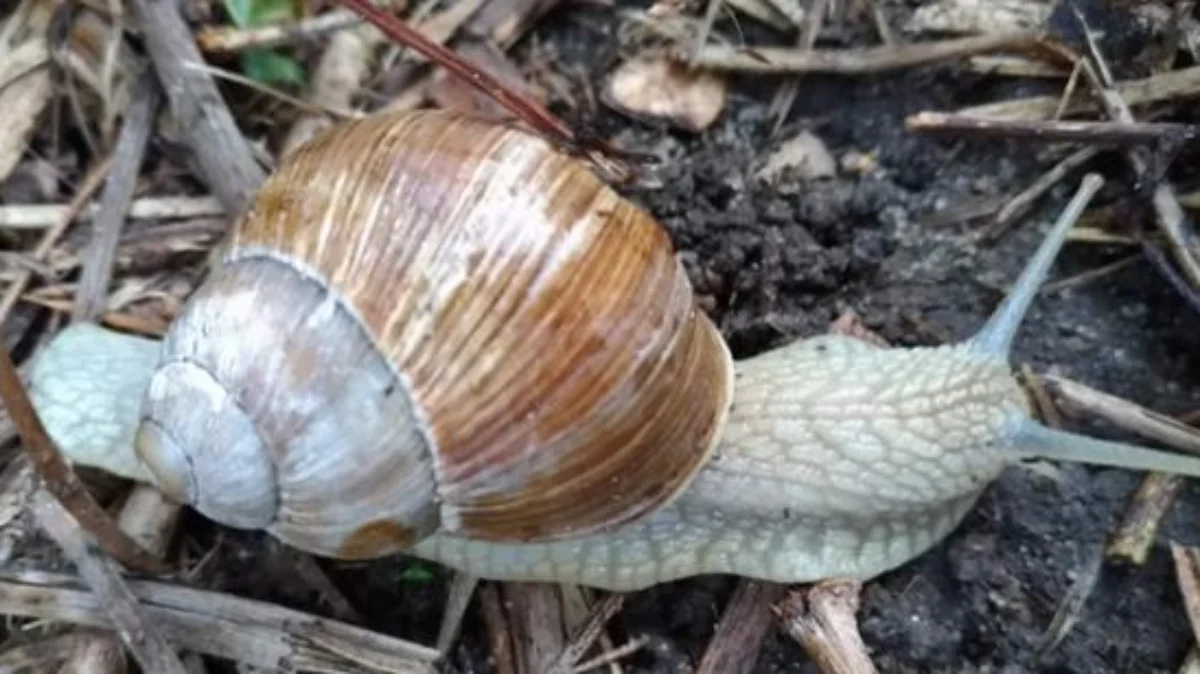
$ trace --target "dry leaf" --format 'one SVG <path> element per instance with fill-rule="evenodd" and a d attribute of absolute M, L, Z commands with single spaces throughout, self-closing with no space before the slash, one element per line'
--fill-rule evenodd
<path fill-rule="evenodd" d="M 603 92 L 604 103 L 618 112 L 634 117 L 664 119 L 681 128 L 695 132 L 703 131 L 716 120 L 724 108 L 727 95 L 727 86 L 724 78 L 710 72 L 689 70 L 685 65 L 658 58 L 643 58 L 627 61 L 617 68 L 609 77 Z"/>
<path fill-rule="evenodd" d="M 912 32 L 995 33 L 1035 29 L 1044 25 L 1053 11 L 1053 3 L 1042 0 L 939 0 L 919 7 L 905 25 L 905 30 Z"/>
<path fill-rule="evenodd" d="M 775 182 L 787 171 L 791 170 L 798 179 L 811 180 L 834 177 L 837 173 L 837 164 L 822 140 L 810 132 L 802 130 L 798 135 L 784 143 L 771 154 L 763 165 L 756 173 L 756 178 L 768 182 Z"/>
<path fill-rule="evenodd" d="M 39 36 L 31 39 L 6 54 L 0 54 L 0 110 L 4 111 L 5 124 L 0 125 L 0 182 L 5 181 L 23 156 L 26 144 L 43 111 L 49 103 L 53 93 L 50 69 L 45 65 L 49 58 L 49 52 L 45 39 Z"/>

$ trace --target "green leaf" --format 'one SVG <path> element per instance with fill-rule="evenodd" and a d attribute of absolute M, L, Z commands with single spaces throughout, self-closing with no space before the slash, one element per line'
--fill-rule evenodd
<path fill-rule="evenodd" d="M 250 18 L 253 13 L 253 6 L 256 0 L 224 0 L 223 3 L 226 11 L 234 25 L 240 28 L 245 28 L 249 26 Z"/>
<path fill-rule="evenodd" d="M 251 25 L 256 26 L 296 19 L 293 13 L 294 7 L 293 0 L 251 0 L 250 4 L 252 8 L 250 15 Z"/>
<path fill-rule="evenodd" d="M 234 25 L 240 28 L 247 28 L 294 19 L 294 7 L 293 0 L 223 0 L 224 7 Z"/>
<path fill-rule="evenodd" d="M 420 564 L 413 564 L 405 569 L 399 577 L 402 582 L 424 584 L 434 579 L 434 574 L 430 569 Z"/>
<path fill-rule="evenodd" d="M 242 53 L 241 58 L 242 69 L 246 76 L 261 83 L 270 84 L 304 85 L 305 80 L 305 72 L 302 66 L 290 57 L 271 50 L 259 49 L 251 49 Z"/>

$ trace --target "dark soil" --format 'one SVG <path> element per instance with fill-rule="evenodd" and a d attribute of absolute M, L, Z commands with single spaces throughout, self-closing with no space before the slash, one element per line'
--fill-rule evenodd
<path fill-rule="evenodd" d="M 668 227 L 701 294 L 739 357 L 822 331 L 846 309 L 898 346 L 965 338 L 983 322 L 1078 182 L 1077 173 L 992 247 L 971 243 L 980 222 L 954 222 L 947 210 L 1020 191 L 1053 163 L 1044 145 L 915 135 L 904 130 L 904 116 L 924 109 L 944 110 L 1022 95 L 1055 86 L 972 74 L 947 65 L 867 76 L 805 76 L 787 128 L 774 138 L 766 109 L 782 78 L 734 77 L 729 106 L 714 127 L 698 135 L 621 116 L 602 107 L 593 111 L 558 108 L 573 124 L 655 157 L 654 186 L 626 189 Z M 1193 642 L 1170 560 L 1169 541 L 1200 544 L 1200 486 L 1185 489 L 1145 566 L 1131 569 L 1107 563 L 1079 621 L 1057 648 L 1038 661 L 1039 642 L 1073 582 L 1091 566 L 1140 477 L 1132 472 L 1059 465 L 1055 472 L 1014 469 L 993 485 L 957 531 L 928 554 L 866 585 L 860 617 L 863 635 L 881 672 L 1174 672 Z M 1042 295 L 1016 342 L 1014 362 L 1050 369 L 1171 415 L 1200 408 L 1200 315 L 1190 309 L 1145 259 L 1067 292 Z M 628 660 L 628 671 L 640 674 L 685 672 L 703 653 L 737 579 L 697 577 L 636 593 L 612 624 L 616 639 L 651 634 L 651 646 Z M 430 644 L 440 620 L 446 574 L 424 563 L 390 560 L 369 564 L 323 564 L 374 629 Z M 532 39 L 515 50 L 518 61 L 529 57 L 530 44 L 557 69 L 586 73 L 597 90 L 618 53 L 618 10 L 579 3 L 545 18 Z M 206 586 L 325 613 L 263 539 L 230 531 L 220 533 L 223 553 L 197 577 Z M 776 143 L 802 127 L 820 136 L 835 156 L 874 152 L 879 168 L 862 176 L 844 171 L 834 180 L 757 184 L 752 175 Z M 1065 248 L 1055 269 L 1058 279 L 1128 256 L 1126 247 L 1075 244 Z M 815 672 L 798 645 L 780 634 L 769 640 L 754 672 Z M 486 671 L 486 638 L 474 606 L 453 662 L 464 671 Z M 1106 200 L 1131 196 L 1134 180 L 1116 152 L 1097 164 L 1109 177 Z M 1114 24 L 1107 45 L 1122 77 L 1122 57 L 1141 46 L 1136 26 Z M 745 22 L 739 28 L 750 42 L 781 41 Z M 198 551 L 219 539 L 193 517 Z M 911 3 L 881 3 L 898 25 Z M 1182 178 L 1191 159 L 1186 153 L 1176 160 L 1171 176 Z M 847 47 L 875 41 L 869 31 L 855 31 Z"/>

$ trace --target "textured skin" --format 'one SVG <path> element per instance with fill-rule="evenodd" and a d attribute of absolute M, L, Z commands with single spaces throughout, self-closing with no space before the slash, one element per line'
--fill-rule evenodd
<path fill-rule="evenodd" d="M 568 582 L 617 590 L 630 590 L 697 574 L 726 573 L 792 583 L 831 577 L 868 578 L 902 564 L 928 549 L 955 527 L 990 480 L 1012 463 L 1018 452 L 1003 443 L 1009 425 L 1028 413 L 1024 396 L 1003 363 L 973 355 L 963 348 L 881 349 L 847 337 L 828 336 L 801 341 L 737 363 L 737 393 L 722 440 L 712 459 L 679 498 L 649 517 L 611 532 L 573 539 L 529 544 L 496 543 L 437 534 L 417 544 L 417 555 L 481 577 L 504 580 Z M 104 419 L 105 428 L 134 426 L 137 416 L 110 401 L 135 394 L 124 387 L 150 375 L 154 354 L 120 360 L 122 371 L 94 366 L 109 362 L 113 338 L 93 334 L 72 335 L 73 326 L 61 335 L 35 372 L 35 384 L 62 397 L 41 396 L 37 403 L 54 437 L 66 440 L 61 449 L 73 458 L 98 422 L 97 414 L 64 414 L 59 408 L 87 402 L 119 416 Z M 95 372 L 86 399 L 67 392 L 67 366 Z M 119 441 L 126 433 L 110 433 L 109 461 L 128 462 L 129 447 Z M 70 354 L 55 353 L 60 344 L 69 344 Z"/>
<path fill-rule="evenodd" d="M 77 464 L 103 469 L 126 478 L 144 481 L 149 480 L 145 469 L 132 451 L 137 416 L 151 377 L 153 363 L 160 347 L 159 341 L 112 332 L 90 323 L 82 323 L 65 328 L 38 356 L 32 365 L 28 381 L 31 399 L 51 438 Z"/>
<path fill-rule="evenodd" d="M 298 273 L 295 283 L 269 294 L 225 284 L 226 265 L 214 270 L 215 283 L 269 314 L 273 303 L 300 312 L 296 297 L 326 290 L 347 324 L 361 327 L 395 370 L 396 386 L 411 403 L 425 442 L 375 446 L 374 452 L 418 453 L 432 464 L 440 530 L 493 540 L 521 541 L 580 534 L 635 520 L 671 499 L 690 482 L 711 453 L 732 397 L 732 361 L 722 337 L 695 302 L 688 279 L 665 232 L 648 214 L 623 198 L 578 162 L 529 133 L 441 111 L 381 115 L 339 125 L 289 155 L 259 192 L 250 213 L 236 226 L 225 265 L 269 258 L 283 260 Z M 284 345 L 266 329 L 247 339 L 234 334 L 244 326 L 231 322 L 224 344 L 231 360 L 240 340 Z M 358 549 L 392 523 L 364 520 L 365 531 L 348 533 Z M 347 424 L 338 443 L 376 442 Z M 320 340 L 333 340 L 347 331 L 327 324 Z M 243 389 L 244 381 L 221 377 L 230 387 Z M 252 370 L 238 376 L 262 379 Z M 195 328 L 176 324 L 179 334 Z"/>

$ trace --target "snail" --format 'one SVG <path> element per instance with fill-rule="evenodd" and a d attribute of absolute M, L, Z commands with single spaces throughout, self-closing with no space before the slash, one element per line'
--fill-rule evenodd
<path fill-rule="evenodd" d="M 1033 457 L 1200 476 L 1200 459 L 1079 435 L 1039 424 L 1007 360 L 1011 340 L 1075 219 L 1102 179 L 1090 175 L 995 312 L 978 334 L 958 344 L 890 349 L 838 334 L 800 339 L 737 361 L 700 307 L 664 227 L 577 161 L 530 132 L 442 110 L 374 114 L 329 128 L 284 159 L 237 221 L 221 255 L 160 340 L 120 333 L 87 322 L 68 326 L 36 357 L 29 382 L 32 399 L 52 439 L 70 460 L 147 482 L 224 526 L 265 531 L 288 545 L 325 557 L 369 560 L 403 552 L 489 579 L 570 583 L 626 591 L 694 575 L 721 573 L 794 584 L 832 577 L 871 578 L 919 556 L 955 528 L 991 481 L 1012 465 Z"/>

